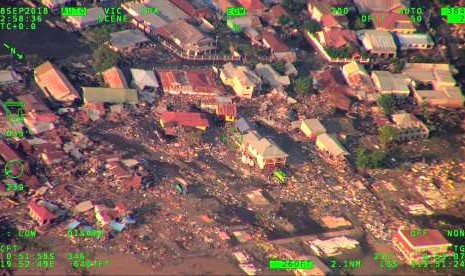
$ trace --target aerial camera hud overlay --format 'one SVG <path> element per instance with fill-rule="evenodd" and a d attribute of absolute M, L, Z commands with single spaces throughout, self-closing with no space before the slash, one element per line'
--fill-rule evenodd
<path fill-rule="evenodd" d="M 0 0 L 0 275 L 465 275 L 465 0 Z"/>

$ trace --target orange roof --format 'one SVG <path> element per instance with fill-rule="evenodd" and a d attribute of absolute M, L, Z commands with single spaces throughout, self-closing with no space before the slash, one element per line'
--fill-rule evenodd
<path fill-rule="evenodd" d="M 331 14 L 325 14 L 321 19 L 321 24 L 326 28 L 332 28 L 337 27 L 340 25 L 336 18 Z"/>
<path fill-rule="evenodd" d="M 161 115 L 161 120 L 165 125 L 170 124 L 192 127 L 209 127 L 209 123 L 208 121 L 202 113 L 188 112 L 163 112 Z"/>
<path fill-rule="evenodd" d="M 354 31 L 348 30 L 333 29 L 331 30 L 323 32 L 325 41 L 327 47 L 331 47 L 338 48 L 342 47 L 348 44 L 349 43 L 355 43 L 357 40 L 356 35 Z"/>
<path fill-rule="evenodd" d="M 128 86 L 125 78 L 124 75 L 120 69 L 114 66 L 107 70 L 102 73 L 105 83 L 107 83 L 110 88 L 128 88 Z"/>
<path fill-rule="evenodd" d="M 249 10 L 250 11 L 261 11 L 265 10 L 266 6 L 259 0 L 237 0 L 238 3 Z"/>
<path fill-rule="evenodd" d="M 235 104 L 229 103 L 225 103 L 227 104 L 221 104 L 218 106 L 217 115 L 222 116 L 238 117 L 237 116 L 237 108 Z"/>
<path fill-rule="evenodd" d="M 37 83 L 41 88 L 45 88 L 48 93 L 57 101 L 71 102 L 75 100 L 80 98 L 79 94 L 74 88 L 69 81 L 65 76 L 55 65 L 48 61 L 43 64 L 35 68 L 35 78 Z"/>
<path fill-rule="evenodd" d="M 388 30 L 401 29 L 416 29 L 411 22 L 409 16 L 395 12 L 373 12 L 372 15 L 373 20 L 373 24 L 376 29 Z"/>
<path fill-rule="evenodd" d="M 46 221 L 49 221 L 56 218 L 57 217 L 46 208 L 42 206 L 37 205 L 36 201 L 35 200 L 31 200 L 33 201 L 30 201 L 28 206 L 33 213 L 39 218 L 41 224 L 42 224 Z"/>
<path fill-rule="evenodd" d="M 181 88 L 187 92 L 194 92 L 215 94 L 224 92 L 224 88 L 216 83 L 214 74 L 212 70 L 206 70 L 201 69 L 197 70 L 159 70 L 158 73 L 159 74 L 163 89 L 167 91 L 174 90 L 180 90 Z"/>
<path fill-rule="evenodd" d="M 262 34 L 262 38 L 270 47 L 274 52 L 289 52 L 290 50 L 289 48 L 276 34 L 269 31 L 264 31 Z"/>

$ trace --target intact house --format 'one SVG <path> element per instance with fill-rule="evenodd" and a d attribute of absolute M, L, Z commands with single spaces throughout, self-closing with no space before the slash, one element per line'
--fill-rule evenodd
<path fill-rule="evenodd" d="M 237 107 L 232 101 L 230 97 L 222 96 L 218 96 L 214 97 L 201 100 L 200 108 L 209 112 L 214 113 L 221 119 L 228 122 L 234 122 L 237 117 Z"/>
<path fill-rule="evenodd" d="M 340 143 L 337 139 L 337 138 L 332 135 L 325 133 L 321 133 L 323 134 L 318 135 L 316 141 L 316 145 L 318 149 L 328 154 L 331 158 L 341 159 L 348 155 L 349 155 L 349 153 Z"/>
<path fill-rule="evenodd" d="M 384 31 L 368 30 L 362 30 L 357 32 L 358 37 L 364 47 L 370 54 L 374 56 L 385 57 L 396 57 L 397 53 L 397 46 L 394 40 L 392 35 L 388 32 Z"/>
<path fill-rule="evenodd" d="M 131 71 L 132 79 L 132 84 L 140 90 L 143 90 L 147 88 L 152 88 L 157 89 L 159 88 L 159 84 L 157 79 L 153 71 L 152 70 L 148 70 L 138 69 L 133 68 L 129 71 Z"/>
<path fill-rule="evenodd" d="M 110 36 L 110 41 L 107 43 L 110 48 L 117 52 L 126 53 L 130 52 L 140 47 L 145 44 L 149 44 L 150 40 L 146 37 L 144 33 L 139 30 L 129 29 L 131 30 L 127 30 L 111 33 Z"/>
<path fill-rule="evenodd" d="M 416 139 L 423 139 L 429 137 L 429 130 L 427 126 L 420 120 L 412 114 L 404 112 L 403 110 L 392 115 L 392 120 L 395 124 L 395 128 L 397 129 L 398 133 L 398 140 L 403 141 L 411 140 Z"/>
<path fill-rule="evenodd" d="M 290 49 L 277 35 L 277 34 L 269 30 L 264 30 L 262 33 L 262 40 L 263 44 L 266 48 L 270 49 L 273 59 L 278 60 L 284 60 L 288 62 L 293 62 L 296 60 L 296 56 L 295 52 Z"/>
<path fill-rule="evenodd" d="M 326 129 L 325 128 L 318 119 L 306 119 L 301 121 L 301 123 L 300 128 L 303 133 L 312 140 L 316 140 L 317 136 L 321 134 L 326 133 Z"/>
<path fill-rule="evenodd" d="M 164 130 L 167 135 L 177 135 L 177 129 L 185 127 L 196 128 L 205 131 L 209 126 L 209 122 L 205 115 L 201 113 L 191 112 L 170 112 L 162 112 L 159 116 L 159 121 L 161 126 Z"/>
<path fill-rule="evenodd" d="M 408 263 L 424 261 L 425 256 L 434 263 L 436 260 L 435 256 L 451 256 L 451 251 L 452 245 L 441 233 L 441 232 L 435 229 L 421 229 L 421 233 L 417 231 L 420 229 L 405 229 L 399 228 L 397 232 L 394 235 L 392 239 L 394 246 L 402 255 Z"/>
<path fill-rule="evenodd" d="M 34 199 L 30 201 L 28 205 L 29 209 L 29 215 L 41 226 L 49 224 L 53 222 L 57 217 L 45 207 L 43 206 L 38 205 L 38 203 Z"/>
<path fill-rule="evenodd" d="M 167 69 L 161 69 L 157 71 L 160 78 L 161 84 L 164 91 L 166 93 L 177 95 L 184 94 L 198 96 L 212 96 L 224 94 L 224 87 L 216 83 L 215 75 L 212 70 L 202 69 L 179 70 L 175 69 L 171 70 Z"/>
<path fill-rule="evenodd" d="M 258 75 L 246 66 L 236 66 L 229 62 L 224 65 L 223 69 L 220 69 L 220 78 L 224 84 L 232 87 L 237 96 L 248 99 L 252 98 L 254 92 L 260 90 L 262 81 Z"/>
<path fill-rule="evenodd" d="M 400 50 L 404 51 L 411 50 L 422 50 L 433 49 L 434 45 L 434 42 L 429 34 L 395 34 L 394 36 Z"/>
<path fill-rule="evenodd" d="M 92 87 L 82 87 L 83 92 L 84 104 L 101 103 L 112 103 L 119 104 L 123 103 L 138 104 L 138 97 L 137 90 L 134 89 L 116 88 Z"/>
<path fill-rule="evenodd" d="M 151 36 L 156 36 L 156 30 L 176 20 L 188 19 L 192 18 L 190 14 L 198 12 L 191 10 L 192 6 L 186 1 L 180 0 L 167 1 L 163 0 L 146 0 L 142 1 L 126 1 L 126 3 L 122 3 L 121 6 L 132 18 L 132 24 L 146 33 Z M 156 7 L 157 12 L 152 11 Z M 148 10 L 153 12 L 143 12 Z M 196 16 L 201 14 L 199 12 Z"/>
<path fill-rule="evenodd" d="M 258 64 L 257 64 L 254 70 L 256 74 L 262 78 L 263 82 L 268 84 L 271 88 L 282 88 L 282 87 L 290 85 L 290 79 L 289 77 L 284 75 L 280 75 L 270 64 L 266 64 L 260 63 Z"/>
<path fill-rule="evenodd" d="M 324 30 L 328 30 L 338 28 L 340 29 L 348 27 L 348 18 L 344 15 L 337 16 L 333 14 L 331 10 L 332 6 L 330 1 L 324 0 L 310 0 L 307 4 L 307 8 L 309 15 L 310 13 L 311 18 L 318 22 L 322 25 Z"/>
<path fill-rule="evenodd" d="M 279 166 L 284 166 L 288 157 L 288 155 L 276 144 L 270 139 L 264 138 L 254 130 L 251 130 L 244 135 L 240 144 L 241 148 L 246 156 L 253 159 L 256 164 L 260 169 L 273 168 Z"/>
<path fill-rule="evenodd" d="M 125 77 L 123 73 L 118 67 L 114 66 L 102 72 L 103 79 L 106 84 L 107 84 L 109 88 L 128 88 L 127 82 Z"/>
<path fill-rule="evenodd" d="M 67 21 L 73 25 L 76 29 L 84 29 L 89 27 L 94 26 L 99 24 L 99 18 L 105 17 L 105 13 L 103 8 L 99 7 L 94 7 L 92 8 L 87 8 L 87 15 L 85 16 L 68 16 L 66 17 L 66 21 Z"/>
<path fill-rule="evenodd" d="M 406 75 L 398 74 L 393 74 L 388 71 L 372 71 L 371 76 L 374 84 L 381 94 L 386 95 L 384 94 L 400 97 L 408 97 L 410 93 L 409 86 L 408 88 L 409 79 L 404 76 Z"/>
<path fill-rule="evenodd" d="M 395 33 L 409 34 L 413 34 L 416 30 L 415 26 L 412 24 L 410 16 L 402 14 L 395 12 L 375 12 L 371 14 L 372 18 L 372 22 L 375 30 L 383 31 L 387 31 Z"/>
<path fill-rule="evenodd" d="M 425 104 L 450 108 L 461 108 L 464 106 L 465 98 L 461 90 L 453 76 L 452 69 L 449 64 L 438 64 L 416 63 L 407 63 L 403 69 L 402 73 L 410 78 L 413 84 L 412 87 L 414 96 L 419 104 Z"/>
<path fill-rule="evenodd" d="M 336 58 L 332 53 L 331 49 L 341 49 L 348 48 L 349 52 L 348 52 L 350 56 L 345 57 L 348 58 L 360 58 L 360 52 L 355 31 L 344 29 L 329 29 L 331 30 L 326 30 L 318 32 L 315 35 L 317 39 L 320 43 L 325 49 L 326 53 L 332 58 Z"/>
<path fill-rule="evenodd" d="M 215 49 L 215 43 L 213 39 L 199 31 L 199 30 L 184 20 L 176 20 L 156 30 L 157 35 L 178 49 L 184 55 L 188 56 L 195 57 L 203 55 L 209 55 L 213 53 Z"/>
<path fill-rule="evenodd" d="M 52 99 L 65 105 L 72 105 L 75 101 L 81 99 L 78 93 L 66 77 L 57 66 L 48 61 L 35 68 L 34 73 L 34 77 L 37 84 L 41 89 L 46 96 L 52 98 Z"/>

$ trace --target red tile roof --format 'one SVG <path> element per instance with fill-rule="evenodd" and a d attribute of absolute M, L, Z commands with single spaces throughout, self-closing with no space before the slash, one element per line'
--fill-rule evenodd
<path fill-rule="evenodd" d="M 128 88 L 128 86 L 125 78 L 124 75 L 120 69 L 116 67 L 112 67 L 102 73 L 105 83 L 107 83 L 110 88 Z"/>
<path fill-rule="evenodd" d="M 26 116 L 28 120 L 39 123 L 45 122 L 52 123 L 56 122 L 59 118 L 58 116 L 52 113 L 46 113 L 42 114 L 34 113 Z"/>
<path fill-rule="evenodd" d="M 212 70 L 202 70 L 197 70 L 160 70 L 158 71 L 163 89 L 167 91 L 178 91 L 187 93 L 191 92 L 195 93 L 212 94 L 220 94 L 224 93 L 224 88 L 216 83 L 214 74 Z"/>
<path fill-rule="evenodd" d="M 409 16 L 395 12 L 372 12 L 373 24 L 376 29 L 388 30 L 401 29 L 416 29 L 411 22 Z"/>
<path fill-rule="evenodd" d="M 288 52 L 291 50 L 290 49 L 276 34 L 269 31 L 264 31 L 262 34 L 262 38 L 270 47 L 274 52 Z"/>
<path fill-rule="evenodd" d="M 75 100 L 80 98 L 79 94 L 74 88 L 69 81 L 61 71 L 53 64 L 48 61 L 43 64 L 35 68 L 35 75 L 36 81 L 40 87 L 45 87 L 52 97 L 58 101 L 71 102 Z"/>
<path fill-rule="evenodd" d="M 31 212 L 32 212 L 38 217 L 40 225 L 41 223 L 42 225 L 45 221 L 49 221 L 56 218 L 57 217 L 46 208 L 42 206 L 37 205 L 36 201 L 35 200 L 31 200 L 33 201 L 30 201 L 28 206 Z"/>
<path fill-rule="evenodd" d="M 403 235 L 398 234 L 397 238 L 410 248 L 413 249 L 417 247 L 432 246 L 445 246 L 451 243 L 442 235 L 440 231 L 433 229 L 427 229 L 426 228 L 427 232 L 416 233 L 413 237 L 410 230 L 405 230 L 403 229 L 398 231 Z"/>
<path fill-rule="evenodd" d="M 262 0 L 237 0 L 238 3 L 249 10 L 250 11 L 263 11 L 267 8 L 266 7 L 261 1 Z"/>
<path fill-rule="evenodd" d="M 237 108 L 235 104 L 230 103 L 228 104 L 220 104 L 218 107 L 217 115 L 222 116 L 238 117 L 237 116 Z"/>
<path fill-rule="evenodd" d="M 183 126 L 194 127 L 209 127 L 209 123 L 208 121 L 202 113 L 188 112 L 163 112 L 161 115 L 161 119 L 164 125 L 168 125 L 171 124 Z"/>
<path fill-rule="evenodd" d="M 341 48 L 349 43 L 356 43 L 357 40 L 356 35 L 354 31 L 349 30 L 331 29 L 333 30 L 326 31 L 323 33 L 325 41 L 327 47 Z"/>
<path fill-rule="evenodd" d="M 336 18 L 331 14 L 325 14 L 321 19 L 321 23 L 323 27 L 328 28 L 334 28 L 339 26 L 340 25 Z"/>

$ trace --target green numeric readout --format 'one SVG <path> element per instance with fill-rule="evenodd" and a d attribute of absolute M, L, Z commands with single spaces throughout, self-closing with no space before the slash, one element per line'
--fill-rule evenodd
<path fill-rule="evenodd" d="M 465 22 L 465 7 L 442 7 L 440 11 L 440 15 L 447 18 L 446 22 L 450 24 L 464 24 Z"/>
<path fill-rule="evenodd" d="M 78 16 L 76 17 L 83 16 L 87 16 L 87 8 L 85 7 L 62 7 L 61 10 L 61 16 Z"/>
<path fill-rule="evenodd" d="M 312 260 L 270 260 L 269 263 L 269 269 L 272 270 L 288 270 L 307 269 L 312 269 L 314 268 L 314 264 Z"/>

